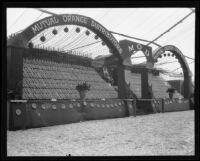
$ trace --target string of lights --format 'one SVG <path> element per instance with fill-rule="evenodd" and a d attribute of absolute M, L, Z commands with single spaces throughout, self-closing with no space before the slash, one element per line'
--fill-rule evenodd
<path fill-rule="evenodd" d="M 64 49 L 67 50 L 76 50 L 76 48 L 80 49 L 85 48 L 90 51 L 90 49 L 94 48 L 96 47 L 92 44 L 96 44 L 98 42 L 92 42 L 90 43 L 93 45 L 88 45 L 89 44 L 90 37 L 87 38 L 89 39 L 84 39 L 84 35 L 82 34 L 78 34 L 75 37 L 73 32 L 70 32 L 71 36 L 67 35 L 67 34 L 60 39 L 60 37 L 53 35 L 51 32 L 47 31 L 40 34 L 46 36 L 46 41 L 44 42 L 38 41 L 39 39 L 37 34 L 37 38 L 38 40 L 34 42 L 39 46 L 42 45 L 45 47 L 54 45 L 54 46 L 59 47 L 63 45 L 64 42 L 65 44 Z M 158 37 L 152 41 L 150 41 L 134 37 L 129 36 L 129 38 L 135 39 L 135 40 L 147 42 L 155 45 L 160 47 L 162 46 L 155 42 L 153 41 L 156 41 L 160 38 Z M 120 36 L 127 36 L 128 38 L 128 35 L 121 34 L 121 35 L 118 33 L 113 31 L 111 31 L 111 33 L 120 35 Z M 172 27 L 162 34 L 160 35 L 161 37 L 172 29 L 173 29 L 173 25 Z M 105 15 L 111 11 L 109 10 L 104 13 L 105 14 L 98 19 L 100 19 L 104 17 L 104 15 Z M 39 17 L 44 13 L 52 14 L 53 13 L 48 11 L 46 12 L 42 12 Z M 64 27 L 59 27 L 57 31 L 64 29 Z M 187 56 L 185 56 L 186 58 L 194 60 L 194 59 Z M 174 27 L 178 25 L 178 23 L 174 25 Z M 73 26 L 74 28 L 77 26 Z M 137 58 L 137 57 L 133 57 L 133 58 Z M 44 11 L 43 8 L 42 11 Z M 194 10 L 191 11 L 194 12 Z M 155 15 L 154 15 L 155 17 L 157 16 Z M 150 21 L 149 18 L 148 21 Z M 184 20 L 183 18 L 182 22 Z M 142 58 L 140 57 L 138 57 L 138 58 Z M 87 44 L 85 44 L 86 43 L 87 41 Z M 78 46 L 80 47 L 75 47 Z M 141 56 L 144 57 L 146 56 Z M 148 43 L 147 45 L 149 45 Z M 61 49 L 63 49 L 62 47 Z M 67 39 L 64 39 L 65 38 Z M 65 41 L 66 40 L 68 41 Z"/>
<path fill-rule="evenodd" d="M 101 42 L 102 41 L 99 41 L 95 42 L 85 45 L 74 48 L 73 48 L 69 50 L 74 50 L 82 48 L 87 47 L 94 44 Z"/>
<path fill-rule="evenodd" d="M 169 32 L 174 28 L 181 23 L 188 17 L 195 12 L 193 11 L 191 12 L 184 17 L 172 26 L 164 32 L 158 36 L 157 37 L 147 44 L 145 45 L 149 45 L 153 43 L 163 36 L 167 33 Z"/>
<path fill-rule="evenodd" d="M 112 31 L 110 31 L 111 33 L 119 35 L 125 37 L 130 38 L 141 41 L 147 42 L 151 42 L 151 41 L 143 39 L 130 36 L 123 34 Z M 154 42 L 152 43 L 159 47 L 160 47 L 162 46 Z"/>
<path fill-rule="evenodd" d="M 155 64 L 156 66 L 169 64 L 173 63 L 177 63 L 179 61 L 169 61 L 171 62 L 167 62 L 157 63 Z"/>
<path fill-rule="evenodd" d="M 123 18 L 122 16 L 123 22 L 122 24 L 122 22 L 119 18 L 119 23 L 118 23 L 112 26 L 114 27 L 112 27 L 114 31 L 115 30 L 120 26 L 121 26 L 126 23 L 126 21 L 130 20 L 130 18 L 131 20 L 134 15 L 135 17 L 136 12 L 135 14 L 135 10 L 131 11 L 127 16 L 126 14 Z M 133 15 L 133 13 L 134 13 L 134 14 Z"/>
<path fill-rule="evenodd" d="M 148 21 L 152 19 L 152 18 L 156 16 L 156 17 L 159 16 L 159 13 L 155 14 L 155 10 L 153 8 L 153 11 L 152 9 L 150 13 L 149 9 L 147 12 L 143 13 L 142 9 L 140 13 L 139 11 L 139 13 L 134 19 L 134 20 L 138 20 L 138 17 L 140 17 L 139 20 L 140 23 L 137 23 L 130 28 L 126 33 L 129 33 L 129 35 L 135 35 L 137 32 L 138 36 L 139 34 L 143 35 L 145 34 L 141 33 L 147 30 L 147 26 L 146 25 Z M 142 17 L 139 15 L 143 15 Z M 130 20 L 131 22 L 131 19 Z M 142 29 L 143 28 L 145 29 Z"/>
<path fill-rule="evenodd" d="M 83 31 L 79 34 L 80 36 L 73 42 L 71 46 L 70 46 L 67 48 L 73 48 L 77 46 L 79 46 L 85 44 L 86 41 L 88 41 L 87 38 L 88 40 L 88 36 L 86 36 L 84 28 Z M 70 50 L 72 49 L 68 49 Z"/>
<path fill-rule="evenodd" d="M 15 25 L 19 20 L 20 19 L 22 18 L 26 11 L 27 13 L 27 10 L 26 10 L 24 10 L 17 18 L 8 28 L 9 31 L 14 25 L 15 27 Z"/>
<path fill-rule="evenodd" d="M 46 13 L 52 15 L 58 15 L 54 13 L 46 10 L 44 9 L 39 8 L 35 8 L 35 9 L 40 11 L 44 13 Z"/>
<path fill-rule="evenodd" d="M 46 40 L 44 44 L 48 42 L 54 38 L 54 35 L 52 35 L 52 37 L 47 40 Z M 60 32 L 63 28 L 63 26 L 62 26 L 58 27 L 57 33 L 58 32 Z M 76 14 L 79 12 L 80 12 L 81 9 L 79 9 Z M 50 14 L 53 12 L 46 11 Z M 48 35 L 48 33 L 45 35 L 43 36 L 46 36 Z M 71 37 L 71 35 L 67 35 L 70 37 Z M 60 43 L 58 40 L 58 45 Z M 74 28 L 73 26 L 73 28 L 72 31 Z M 62 41 L 61 39 L 60 41 Z M 62 11 L 63 11 L 63 10 L 62 9 Z M 61 13 L 61 12 L 60 11 L 60 13 Z M 53 15 L 53 14 L 52 13 L 52 15 Z M 55 15 L 55 14 L 54 13 L 54 15 Z M 51 33 L 50 32 L 50 34 L 51 34 Z"/>
<path fill-rule="evenodd" d="M 79 44 L 75 44 L 70 48 L 73 48 L 77 46 L 81 46 L 80 45 L 84 46 L 89 43 L 91 44 L 95 44 L 96 42 L 100 42 L 99 41 L 94 39 L 95 35 L 92 31 L 90 34 L 90 36 L 88 35 L 85 39 L 84 37 L 81 41 L 80 39 L 77 43 Z M 86 36 L 85 33 L 84 36 Z M 90 45 L 89 47 L 91 47 Z"/>
<path fill-rule="evenodd" d="M 161 27 L 163 26 L 163 28 L 167 26 L 167 24 L 171 23 L 172 21 L 173 23 L 174 17 L 174 16 L 178 15 L 179 12 L 175 11 L 171 10 L 173 11 L 168 10 L 162 19 L 158 19 L 158 23 L 154 23 L 154 25 L 153 25 L 149 28 L 147 32 L 144 33 L 144 35 L 148 35 L 152 33 L 154 33 L 154 31 L 158 29 L 158 26 Z"/>
<path fill-rule="evenodd" d="M 94 44 L 88 48 L 87 48 L 82 51 L 87 51 L 87 52 L 91 51 L 92 53 L 92 51 L 97 49 L 97 48 L 107 48 L 105 49 L 109 50 L 107 46 L 105 46 L 103 47 L 102 44 L 103 43 L 98 43 Z M 103 42 L 100 40 L 99 40 L 99 41 Z M 98 41 L 97 40 L 97 42 L 98 42 Z"/>
<path fill-rule="evenodd" d="M 177 70 L 183 67 L 178 67 L 180 68 L 177 68 L 170 72 L 178 71 Z M 194 63 L 194 61 L 193 61 L 189 63 L 188 64 L 188 65 Z"/>
<path fill-rule="evenodd" d="M 65 42 L 65 45 L 64 46 L 63 45 L 61 49 L 67 48 L 66 47 L 69 48 L 70 47 L 70 45 L 73 45 L 74 41 L 76 41 L 78 37 L 79 38 L 80 35 L 76 33 L 77 32 L 72 30 L 72 31 L 74 34 L 70 36 L 69 34 L 69 38 L 71 38 L 71 40 L 70 41 L 68 41 L 69 43 Z M 82 31 L 80 31 L 81 33 Z M 73 28 L 72 28 L 73 29 Z M 74 36 L 75 35 L 75 36 Z"/>
<path fill-rule="evenodd" d="M 194 11 L 191 12 L 184 17 L 172 26 L 164 32 L 148 43 L 146 44 L 147 46 L 153 43 L 155 43 L 155 41 L 156 41 L 167 33 L 169 32 L 174 28 L 181 23 L 188 17 L 192 14 L 193 14 Z M 134 52 L 137 53 L 137 52 L 138 51 Z"/>
<path fill-rule="evenodd" d="M 144 16 L 141 17 L 142 14 L 146 14 L 146 11 L 145 13 L 141 10 L 137 10 L 134 16 L 133 17 L 132 16 L 130 20 L 129 18 L 129 21 L 136 20 L 138 16 L 139 18 L 140 16 L 140 23 L 137 23 L 135 24 L 126 31 L 126 33 L 131 33 L 133 30 L 137 32 L 138 29 L 139 31 L 139 28 L 142 24 L 143 26 L 144 20 Z"/>
<path fill-rule="evenodd" d="M 189 23 L 190 24 L 185 24 L 184 28 L 178 30 L 178 33 L 176 30 L 175 33 L 174 33 L 167 38 L 166 37 L 164 41 L 168 42 L 172 40 L 177 40 L 183 37 L 184 37 L 191 32 L 194 32 L 194 28 L 195 30 L 193 23 L 194 25 L 194 20 Z"/>

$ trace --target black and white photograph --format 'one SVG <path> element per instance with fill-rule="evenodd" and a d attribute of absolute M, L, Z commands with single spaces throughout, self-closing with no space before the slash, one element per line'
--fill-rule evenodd
<path fill-rule="evenodd" d="M 195 2 L 193 7 L 133 7 L 61 7 L 10 7 L 6 7 L 6 25 L 5 32 L 6 40 L 5 44 L 6 84 L 5 116 L 6 120 L 6 147 L 7 157 L 50 157 L 105 156 L 195 156 L 195 124 L 196 100 L 195 75 L 196 51 L 196 26 L 197 10 Z"/>

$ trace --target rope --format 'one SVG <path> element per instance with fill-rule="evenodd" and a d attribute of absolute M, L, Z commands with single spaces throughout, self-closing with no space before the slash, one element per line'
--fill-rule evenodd
<path fill-rule="evenodd" d="M 152 41 L 147 40 L 134 37 L 126 35 L 112 31 L 109 31 L 114 34 L 115 34 L 129 38 L 130 38 L 141 41 L 147 42 L 151 42 Z M 152 43 L 159 47 L 160 47 L 162 46 L 154 42 Z"/>

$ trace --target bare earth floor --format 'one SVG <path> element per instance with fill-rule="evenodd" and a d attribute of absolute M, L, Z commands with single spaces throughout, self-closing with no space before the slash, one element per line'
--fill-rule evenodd
<path fill-rule="evenodd" d="M 134 117 L 119 118 L 115 119 L 97 120 L 63 125 L 15 131 L 7 131 L 7 156 L 65 156 L 70 154 L 73 156 L 123 156 L 158 155 L 194 155 L 194 110 L 190 111 L 174 112 L 153 114 Z"/>

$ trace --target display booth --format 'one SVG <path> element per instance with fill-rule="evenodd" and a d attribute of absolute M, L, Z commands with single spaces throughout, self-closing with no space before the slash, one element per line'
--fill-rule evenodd
<path fill-rule="evenodd" d="M 187 102 L 188 94 L 184 93 L 185 98 L 178 101 L 166 99 L 166 86 L 161 84 L 165 81 L 159 77 L 159 71 L 154 70 L 154 63 L 162 53 L 160 49 L 153 53 L 151 47 L 127 40 L 117 41 L 111 33 L 103 26 L 91 18 L 82 15 L 68 14 L 49 16 L 32 24 L 20 33 L 7 40 L 7 114 L 8 130 L 14 130 L 32 128 L 64 124 L 89 120 L 124 117 L 161 112 L 189 110 L 188 100 Z M 107 57 L 102 57 L 97 59 L 93 59 L 80 55 L 75 55 L 69 52 L 63 52 L 54 50 L 38 49 L 31 41 L 34 37 L 48 28 L 52 28 L 52 33 L 56 34 L 58 31 L 53 28 L 60 25 L 76 25 L 76 33 L 80 32 L 78 26 L 83 26 L 89 30 L 94 32 L 105 44 L 109 48 L 111 55 Z M 191 77 L 189 69 L 186 62 L 178 49 L 174 47 L 173 50 L 183 66 L 185 83 L 184 90 L 189 94 L 190 88 L 190 81 Z M 139 66 L 132 64 L 130 60 L 134 51 L 142 51 L 146 59 L 146 64 Z M 85 100 L 80 99 L 79 93 L 76 89 L 78 83 L 87 82 L 92 87 L 86 94 Z M 40 41 L 46 41 L 45 36 L 41 36 Z M 172 50 L 168 48 L 164 47 L 164 50 Z M 68 31 L 66 26 L 65 32 Z M 156 84 L 161 86 L 156 87 Z"/>

